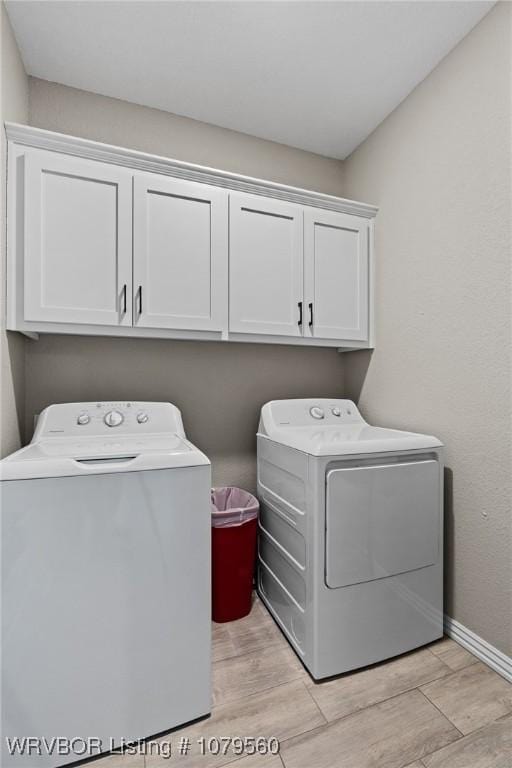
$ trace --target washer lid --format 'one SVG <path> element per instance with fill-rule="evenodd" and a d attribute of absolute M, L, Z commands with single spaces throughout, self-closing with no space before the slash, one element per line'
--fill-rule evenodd
<path fill-rule="evenodd" d="M 363 454 L 434 448 L 442 447 L 442 443 L 436 438 L 432 436 L 397 430 L 370 426 L 365 422 L 354 403 L 348 400 L 308 399 L 273 401 L 264 405 L 262 409 L 258 434 L 270 439 L 314 456 L 330 456 Z"/>
<path fill-rule="evenodd" d="M 105 438 L 101 441 L 95 438 L 83 438 L 78 441 L 65 438 L 32 443 L 0 462 L 0 480 L 32 479 L 36 478 L 86 475 L 174 468 L 209 464 L 207 457 L 185 439 L 173 434 L 168 435 L 147 435 L 143 440 L 126 437 L 122 438 Z"/>

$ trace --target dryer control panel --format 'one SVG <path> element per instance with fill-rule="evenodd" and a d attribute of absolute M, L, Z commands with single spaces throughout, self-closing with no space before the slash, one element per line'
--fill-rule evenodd
<path fill-rule="evenodd" d="M 120 401 L 69 403 L 51 405 L 42 412 L 38 419 L 33 441 L 55 437 L 79 436 L 84 437 L 114 435 L 174 434 L 185 437 L 180 410 L 171 403 Z"/>
<path fill-rule="evenodd" d="M 261 415 L 266 429 L 267 434 L 271 434 L 274 428 L 281 429 L 287 427 L 304 427 L 338 426 L 365 423 L 357 407 L 352 401 L 343 399 L 310 398 L 272 401 L 263 406 Z"/>

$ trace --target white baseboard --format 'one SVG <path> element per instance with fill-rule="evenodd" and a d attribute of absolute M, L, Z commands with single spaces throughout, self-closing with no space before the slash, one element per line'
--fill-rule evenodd
<path fill-rule="evenodd" d="M 506 679 L 507 681 L 512 682 L 512 658 L 506 655 L 460 623 L 445 614 L 444 619 L 444 626 L 445 634 L 457 642 Z"/>

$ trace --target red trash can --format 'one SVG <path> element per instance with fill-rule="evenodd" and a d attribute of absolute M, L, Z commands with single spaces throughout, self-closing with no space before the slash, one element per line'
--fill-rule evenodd
<path fill-rule="evenodd" d="M 254 495 L 235 487 L 212 488 L 211 498 L 212 504 L 212 615 L 213 621 L 220 623 L 231 621 L 241 618 L 250 613 L 255 563 L 259 504 Z"/>

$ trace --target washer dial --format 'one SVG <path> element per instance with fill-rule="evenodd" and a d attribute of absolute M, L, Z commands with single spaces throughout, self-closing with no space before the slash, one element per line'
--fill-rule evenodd
<path fill-rule="evenodd" d="M 115 410 L 113 410 L 106 413 L 104 417 L 104 422 L 107 426 L 111 427 L 115 427 L 120 425 L 124 422 L 124 417 L 122 413 Z"/>
<path fill-rule="evenodd" d="M 314 406 L 310 408 L 310 415 L 314 418 L 319 420 L 324 418 L 325 414 L 323 409 L 317 406 Z"/>
<path fill-rule="evenodd" d="M 77 424 L 80 425 L 86 425 L 90 422 L 91 418 L 89 414 L 84 412 L 85 413 L 80 413 L 77 418 Z"/>

